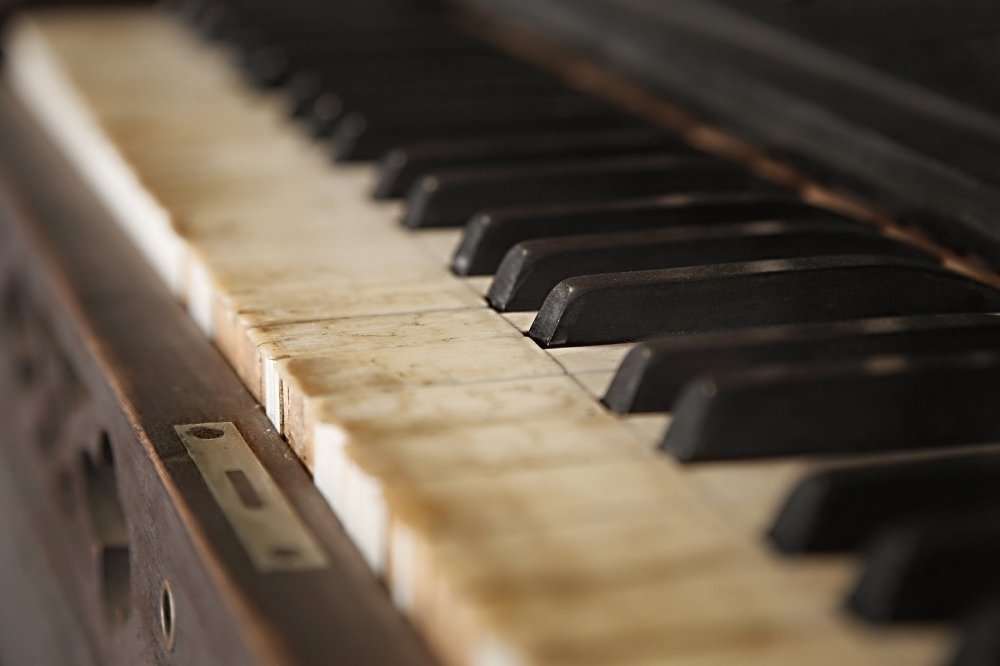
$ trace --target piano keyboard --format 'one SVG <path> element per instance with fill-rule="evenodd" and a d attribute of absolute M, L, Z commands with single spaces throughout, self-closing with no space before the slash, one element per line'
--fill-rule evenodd
<path fill-rule="evenodd" d="M 1000 426 L 992 387 L 1000 377 L 1000 292 L 948 270 L 923 249 L 831 212 L 606 106 L 462 35 L 439 13 L 335 3 L 315 6 L 305 20 L 255 0 L 234 15 L 221 6 L 184 5 L 201 29 L 225 38 L 226 47 L 202 40 L 175 18 L 149 9 L 35 12 L 19 21 L 8 43 L 10 85 L 252 389 L 397 603 L 445 662 L 483 664 L 784 664 L 991 663 L 996 621 L 995 445 Z M 976 612 L 958 654 L 956 620 Z"/>

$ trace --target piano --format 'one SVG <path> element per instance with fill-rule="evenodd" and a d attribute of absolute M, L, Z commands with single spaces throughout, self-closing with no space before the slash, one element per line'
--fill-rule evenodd
<path fill-rule="evenodd" d="M 7 17 L 0 108 L 0 450 L 0 662 L 7 664 L 714 664 L 1000 664 L 1000 286 L 998 41 L 1000 6 L 982 0 L 948 1 L 606 0 L 333 0 L 175 0 L 161 5 L 31 7 Z"/>

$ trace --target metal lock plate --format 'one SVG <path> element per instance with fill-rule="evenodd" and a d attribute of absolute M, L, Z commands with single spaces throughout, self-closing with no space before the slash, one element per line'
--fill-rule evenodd
<path fill-rule="evenodd" d="M 322 568 L 327 564 L 325 555 L 299 516 L 251 450 L 232 422 L 176 425 L 175 430 L 257 569 L 263 573 L 281 572 Z"/>

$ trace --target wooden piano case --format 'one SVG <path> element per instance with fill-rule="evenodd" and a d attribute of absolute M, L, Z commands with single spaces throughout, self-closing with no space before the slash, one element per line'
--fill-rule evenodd
<path fill-rule="evenodd" d="M 9 96 L 0 94 L 0 433 L 0 662 L 7 664 L 207 663 L 366 663 L 415 665 L 430 662 L 426 650 L 394 609 L 380 585 L 370 574 L 304 470 L 232 371 Z M 244 539 L 174 428 L 179 424 L 232 422 L 321 553 L 321 566 L 263 569 L 249 554 Z"/>

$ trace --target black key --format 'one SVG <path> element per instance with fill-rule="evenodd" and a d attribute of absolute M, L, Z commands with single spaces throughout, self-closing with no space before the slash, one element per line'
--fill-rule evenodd
<path fill-rule="evenodd" d="M 980 610 L 966 623 L 963 638 L 954 658 L 949 666 L 1000 666 L 1000 598 L 996 598 Z"/>
<path fill-rule="evenodd" d="M 590 99 L 576 98 L 569 100 L 561 97 L 550 104 L 536 101 L 529 104 L 514 101 L 510 104 L 485 106 L 474 112 L 462 109 L 450 110 L 445 103 L 437 113 L 409 114 L 405 109 L 382 116 L 362 113 L 348 113 L 333 128 L 331 136 L 331 152 L 336 161 L 370 160 L 378 158 L 396 146 L 415 142 L 489 137 L 523 131 L 557 131 L 637 127 L 639 122 Z"/>
<path fill-rule="evenodd" d="M 624 358 L 603 400 L 609 408 L 619 413 L 667 411 L 685 385 L 700 375 L 742 366 L 817 360 L 832 360 L 898 353 L 953 352 L 976 349 L 1000 348 L 1000 317 L 980 314 L 946 314 L 859 320 L 663 337 L 640 343 Z"/>
<path fill-rule="evenodd" d="M 281 80 L 296 115 L 309 116 L 319 98 L 327 93 L 344 97 L 364 93 L 380 93 L 383 98 L 394 93 L 403 107 L 408 101 L 423 99 L 431 92 L 437 92 L 436 99 L 447 99 L 447 85 L 471 89 L 487 89 L 498 84 L 515 85 L 553 91 L 567 91 L 566 86 L 551 76 L 511 59 L 500 57 L 493 53 L 474 54 L 459 58 L 431 53 L 420 56 L 404 52 L 385 52 L 376 56 L 304 63 L 294 67 L 290 65 L 283 72 Z M 324 117 L 320 113 L 313 121 L 322 125 Z"/>
<path fill-rule="evenodd" d="M 889 461 L 840 467 L 816 472 L 799 482 L 785 502 L 769 532 L 770 538 L 784 552 L 832 552 L 860 548 L 879 531 L 897 523 L 962 514 L 987 506 L 1000 506 L 1000 450 L 900 461 Z"/>
<path fill-rule="evenodd" d="M 244 26 L 237 11 L 219 2 L 212 3 L 204 2 L 191 2 L 180 10 L 181 17 L 188 21 L 203 36 L 210 39 L 226 40 L 231 38 L 238 33 Z"/>
<path fill-rule="evenodd" d="M 424 177 L 415 185 L 408 198 L 404 224 L 411 228 L 462 226 L 474 214 L 488 208 L 545 203 L 585 202 L 618 197 L 624 198 L 689 191 L 728 191 L 745 189 L 758 182 L 743 170 L 713 159 L 668 153 L 657 155 L 646 155 L 548 163 L 543 165 L 522 164 L 503 167 L 448 171 Z"/>
<path fill-rule="evenodd" d="M 390 53 L 425 55 L 439 52 L 452 53 L 459 57 L 465 54 L 488 54 L 498 58 L 510 58 L 456 30 L 451 24 L 435 22 L 431 24 L 340 27 L 329 24 L 259 25 L 242 29 L 232 40 L 232 44 L 248 62 L 262 51 L 269 50 L 280 53 L 279 57 L 296 64 L 337 62 Z"/>
<path fill-rule="evenodd" d="M 368 92 L 349 91 L 342 94 L 325 94 L 314 103 L 311 120 L 313 135 L 338 134 L 340 123 L 349 118 L 361 119 L 369 128 L 369 142 L 381 142 L 380 134 L 404 127 L 425 127 L 428 132 L 451 131 L 455 128 L 480 126 L 488 130 L 508 124 L 514 125 L 546 121 L 551 114 L 559 118 L 610 118 L 618 116 L 593 100 L 568 91 L 555 89 L 551 86 L 544 88 L 512 89 L 508 86 L 491 86 L 479 84 L 470 89 L 461 84 L 452 84 L 447 92 L 438 89 L 438 95 L 430 95 L 431 90 L 407 88 L 400 90 Z M 452 122 L 454 127 L 442 127 Z"/>
<path fill-rule="evenodd" d="M 738 459 L 807 454 L 839 454 L 953 446 L 1000 441 L 1000 396 L 995 389 L 1000 378 L 1000 353 L 990 351 L 943 356 L 878 356 L 855 360 L 746 367 L 702 376 L 688 385 L 673 406 L 673 420 L 660 447 L 683 461 Z"/>
<path fill-rule="evenodd" d="M 467 75 L 449 70 L 425 73 L 408 71 L 400 73 L 400 79 L 379 75 L 378 79 L 346 83 L 337 92 L 323 91 L 314 95 L 308 86 L 318 87 L 323 83 L 306 76 L 298 78 L 288 85 L 289 108 L 292 116 L 302 118 L 313 137 L 331 136 L 340 120 L 355 110 L 388 109 L 403 114 L 420 105 L 413 100 L 434 100 L 423 104 L 441 104 L 440 100 L 448 98 L 457 106 L 468 106 L 471 101 L 482 105 L 493 103 L 504 105 L 513 100 L 524 100 L 546 95 L 572 95 L 563 88 L 546 79 L 521 77 L 513 75 L 500 78 L 483 76 L 476 72 Z"/>
<path fill-rule="evenodd" d="M 231 3 L 216 2 L 207 3 L 194 14 L 198 29 L 208 37 L 237 44 L 248 36 L 264 34 L 279 41 L 301 35 L 329 34 L 333 42 L 339 36 L 354 33 L 375 34 L 389 32 L 456 30 L 454 24 L 438 9 L 426 3 L 413 8 L 397 3 L 393 6 L 364 3 L 343 4 L 321 3 L 294 11 L 284 4 L 271 2 L 264 5 L 253 6 L 242 2 L 237 6 L 226 6 Z"/>
<path fill-rule="evenodd" d="M 249 81 L 260 87 L 268 88 L 289 84 L 297 73 L 313 73 L 334 85 L 338 81 L 362 80 L 363 76 L 378 76 L 383 72 L 390 76 L 408 71 L 414 74 L 433 69 L 444 71 L 454 68 L 458 72 L 476 72 L 486 76 L 512 75 L 528 71 L 522 63 L 495 52 L 480 51 L 457 54 L 445 50 L 420 52 L 401 49 L 371 50 L 358 49 L 357 53 L 342 52 L 332 49 L 324 56 L 323 52 L 309 53 L 273 47 L 264 47 L 255 50 L 245 57 L 243 70 Z"/>
<path fill-rule="evenodd" d="M 546 298 L 528 333 L 544 347 L 625 342 L 662 335 L 753 327 L 913 314 L 1000 311 L 1000 291 L 916 260 L 884 256 L 838 256 L 739 263 L 575 277 L 562 281 Z"/>
<path fill-rule="evenodd" d="M 254 82 L 263 86 L 275 86 L 287 81 L 292 74 L 300 69 L 341 63 L 345 65 L 362 61 L 392 61 L 403 62 L 427 58 L 436 60 L 474 58 L 492 61 L 512 62 L 509 57 L 463 39 L 454 30 L 436 31 L 382 31 L 376 32 L 332 31 L 316 36 L 302 36 L 295 40 L 277 43 L 265 37 L 244 36 L 241 40 L 241 64 Z M 438 62 L 443 68 L 448 65 L 444 62 Z"/>
<path fill-rule="evenodd" d="M 459 142 L 421 143 L 391 150 L 381 161 L 374 196 L 378 199 L 394 198 L 404 195 L 420 177 L 431 172 L 458 167 L 503 165 L 513 163 L 552 161 L 616 155 L 692 151 L 680 138 L 655 129 L 637 128 L 632 129 L 570 133 L 522 134 Z"/>
<path fill-rule="evenodd" d="M 1000 504 L 973 514 L 956 514 L 944 519 L 895 529 L 878 539 L 868 554 L 863 571 L 849 599 L 850 609 L 872 621 L 900 621 L 952 619 L 982 603 L 1000 590 Z"/>
<path fill-rule="evenodd" d="M 285 89 L 289 99 L 289 105 L 293 115 L 305 118 L 317 136 L 332 133 L 335 119 L 328 114 L 331 102 L 342 104 L 342 100 L 358 96 L 398 97 L 401 109 L 410 100 L 433 95 L 438 98 L 446 98 L 453 90 L 466 91 L 470 94 L 480 90 L 509 91 L 514 97 L 521 91 L 566 91 L 565 86 L 540 72 L 513 68 L 503 63 L 494 63 L 488 67 L 473 58 L 444 66 L 439 62 L 417 61 L 365 61 L 346 66 L 302 69 L 290 77 Z"/>
<path fill-rule="evenodd" d="M 746 192 L 720 193 L 705 192 L 668 195 L 645 199 L 627 199 L 578 204 L 566 204 L 495 210 L 474 216 L 466 226 L 461 242 L 452 261 L 452 270 L 459 275 L 484 275 L 494 273 L 507 252 L 517 243 L 533 239 L 596 233 L 608 233 L 659 229 L 698 224 L 740 223 L 749 221 L 812 217 L 833 217 L 828 213 L 810 206 L 795 198 L 777 193 Z"/>
<path fill-rule="evenodd" d="M 209 3 L 202 0 L 164 0 L 160 5 L 164 10 L 178 19 L 191 24 L 193 26 L 199 21 L 202 14 L 210 8 Z"/>
<path fill-rule="evenodd" d="M 819 255 L 876 254 L 919 256 L 916 250 L 880 235 L 869 227 L 836 218 L 832 221 L 814 220 L 790 220 L 695 226 L 648 231 L 549 238 L 523 242 L 511 249 L 499 267 L 488 293 L 488 301 L 497 311 L 522 311 L 537 310 L 551 290 L 562 280 L 577 276 L 596 274 Z"/>
<path fill-rule="evenodd" d="M 517 67 L 526 67 L 525 62 L 461 31 L 447 21 L 431 20 L 399 23 L 381 22 L 317 26 L 289 26 L 280 32 L 272 27 L 258 25 L 243 31 L 235 41 L 235 46 L 251 56 L 257 49 L 278 49 L 296 66 L 311 66 L 322 67 L 328 64 L 356 61 L 366 57 L 377 57 L 409 54 L 413 59 L 449 54 L 456 58 L 467 57 L 486 57 L 506 61 Z"/>

